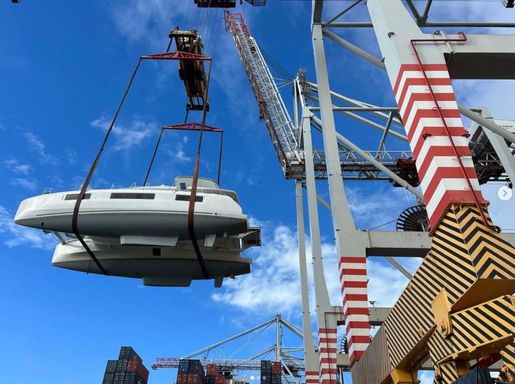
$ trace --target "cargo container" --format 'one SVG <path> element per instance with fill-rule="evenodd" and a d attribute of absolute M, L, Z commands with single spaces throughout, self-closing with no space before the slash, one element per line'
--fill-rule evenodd
<path fill-rule="evenodd" d="M 179 365 L 176 383 L 179 384 L 206 384 L 206 378 L 205 374 L 204 369 L 200 361 L 195 359 L 185 359 L 179 361 Z M 217 384 L 215 379 L 215 383 L 209 383 L 212 384 Z"/>
<path fill-rule="evenodd" d="M 114 373 L 109 372 L 105 372 L 104 377 L 102 383 L 103 384 L 112 384 L 114 380 Z"/>
<path fill-rule="evenodd" d="M 274 362 L 266 360 L 262 360 L 260 366 L 261 370 L 261 384 L 282 384 L 282 367 L 281 362 Z"/>
<path fill-rule="evenodd" d="M 141 357 L 130 347 L 121 347 L 118 360 L 108 360 L 103 382 L 102 384 L 147 384 L 149 375 L 149 371 L 144 367 Z"/>
<path fill-rule="evenodd" d="M 108 373 L 114 373 L 116 370 L 118 361 L 116 360 L 108 360 L 107 363 L 105 372 Z"/>

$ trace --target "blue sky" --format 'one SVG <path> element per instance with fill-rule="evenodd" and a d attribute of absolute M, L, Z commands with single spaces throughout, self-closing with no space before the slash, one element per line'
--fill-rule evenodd
<path fill-rule="evenodd" d="M 73 1 L 58 0 L 48 3 L 26 0 L 17 6 L 5 1 L 0 4 L 0 134 L 0 175 L 4 181 L 0 187 L 0 255 L 4 272 L 0 292 L 0 363 L 2 382 L 23 383 L 82 384 L 100 382 L 107 359 L 115 358 L 121 345 L 133 345 L 148 366 L 159 356 L 179 357 L 264 320 L 278 312 L 300 326 L 298 273 L 296 249 L 294 185 L 283 177 L 264 126 L 259 121 L 254 98 L 229 34 L 224 30 L 220 12 L 198 11 L 186 1 L 155 0 Z M 50 263 L 54 241 L 41 233 L 14 226 L 12 219 L 20 200 L 48 189 L 65 190 L 77 188 L 82 182 L 139 55 L 165 50 L 168 31 L 176 26 L 186 29 L 195 27 L 203 33 L 207 52 L 215 57 L 208 124 L 226 129 L 221 186 L 236 190 L 246 213 L 263 226 L 264 246 L 249 253 L 253 260 L 253 274 L 226 284 L 223 289 L 214 289 L 211 282 L 195 282 L 190 289 L 164 289 L 144 287 L 136 280 L 82 274 L 54 268 Z M 125 186 L 142 181 L 160 125 L 183 122 L 186 100 L 175 62 L 144 63 L 92 184 L 97 187 Z M 293 74 L 302 66 L 314 80 L 309 23 L 309 1 L 271 1 L 265 9 L 243 8 L 252 32 L 262 47 Z M 387 84 L 386 76 L 332 44 L 326 43 L 333 88 L 349 96 L 382 105 L 394 105 L 390 90 L 376 92 Z M 346 183 L 346 189 L 359 228 L 369 228 L 390 221 L 415 201 L 406 193 L 383 183 Z M 169 183 L 176 175 L 192 173 L 196 136 L 167 134 L 150 179 L 151 183 Z M 495 101 L 513 92 L 513 83 L 463 82 L 457 84 L 458 97 L 469 105 L 486 105 L 501 118 L 515 118 L 508 106 Z M 370 260 L 371 296 L 380 305 L 392 304 L 407 280 L 379 259 Z M 339 303 L 337 277 L 330 216 L 321 206 L 320 211 L 328 285 L 335 304 Z M 358 124 L 339 117 L 337 121 L 353 141 L 367 149 L 376 149 L 377 132 L 361 129 Z M 486 191 L 499 224 L 508 229 L 515 226 L 503 212 L 515 212 L 514 204 L 496 201 L 495 186 Z M 203 155 L 202 176 L 213 177 L 216 173 L 217 137 L 208 137 Z M 503 9 L 492 3 L 471 2 L 469 15 L 505 19 Z M 151 384 L 170 383 L 173 371 L 151 372 Z M 377 52 L 371 33 L 347 36 Z M 318 192 L 327 197 L 325 181 L 320 183 Z M 407 268 L 414 269 L 418 261 L 404 261 Z M 269 338 L 254 350 L 272 344 Z M 289 89 L 283 93 L 289 108 Z M 482 99 L 474 91 L 482 86 Z M 288 338 L 289 344 L 300 344 L 297 340 Z M 336 7 L 330 2 L 328 13 Z"/>

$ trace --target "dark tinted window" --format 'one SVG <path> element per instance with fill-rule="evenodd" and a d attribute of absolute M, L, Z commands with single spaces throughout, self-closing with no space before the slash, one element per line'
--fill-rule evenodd
<path fill-rule="evenodd" d="M 77 200 L 79 196 L 78 192 L 77 194 L 69 194 L 65 196 L 65 200 Z M 90 199 L 91 194 L 90 193 L 86 193 L 83 199 Z"/>
<path fill-rule="evenodd" d="M 181 195 L 177 194 L 175 198 L 175 200 L 182 201 L 190 201 L 190 195 Z M 196 196 L 195 199 L 196 202 L 202 202 L 203 200 L 203 196 Z"/>
<path fill-rule="evenodd" d="M 155 198 L 155 194 L 143 193 L 112 193 L 110 197 L 112 199 L 153 199 Z"/>

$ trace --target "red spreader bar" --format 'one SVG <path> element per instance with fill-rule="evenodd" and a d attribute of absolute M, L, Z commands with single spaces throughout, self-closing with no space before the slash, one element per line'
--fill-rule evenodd
<path fill-rule="evenodd" d="M 162 129 L 171 130 L 181 130 L 194 131 L 198 131 L 202 130 L 208 132 L 223 132 L 223 129 L 213 127 L 208 125 L 203 124 L 199 123 L 193 122 L 191 123 L 185 123 L 169 125 L 163 126 Z"/>
<path fill-rule="evenodd" d="M 160 53 L 145 55 L 141 56 L 141 60 L 171 60 L 192 61 L 211 61 L 213 57 L 191 53 L 180 51 L 176 51 L 174 52 L 168 52 Z"/>

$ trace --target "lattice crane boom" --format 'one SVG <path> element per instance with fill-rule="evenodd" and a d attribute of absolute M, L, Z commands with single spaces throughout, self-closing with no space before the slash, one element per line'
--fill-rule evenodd
<path fill-rule="evenodd" d="M 256 41 L 251 35 L 242 15 L 238 13 L 234 14 L 226 11 L 225 18 L 227 28 L 232 35 L 259 106 L 260 117 L 264 120 L 272 140 L 273 145 L 285 174 L 289 173 L 290 168 L 301 165 L 302 159 L 296 134 L 296 129 L 285 106 L 276 84 Z"/>

